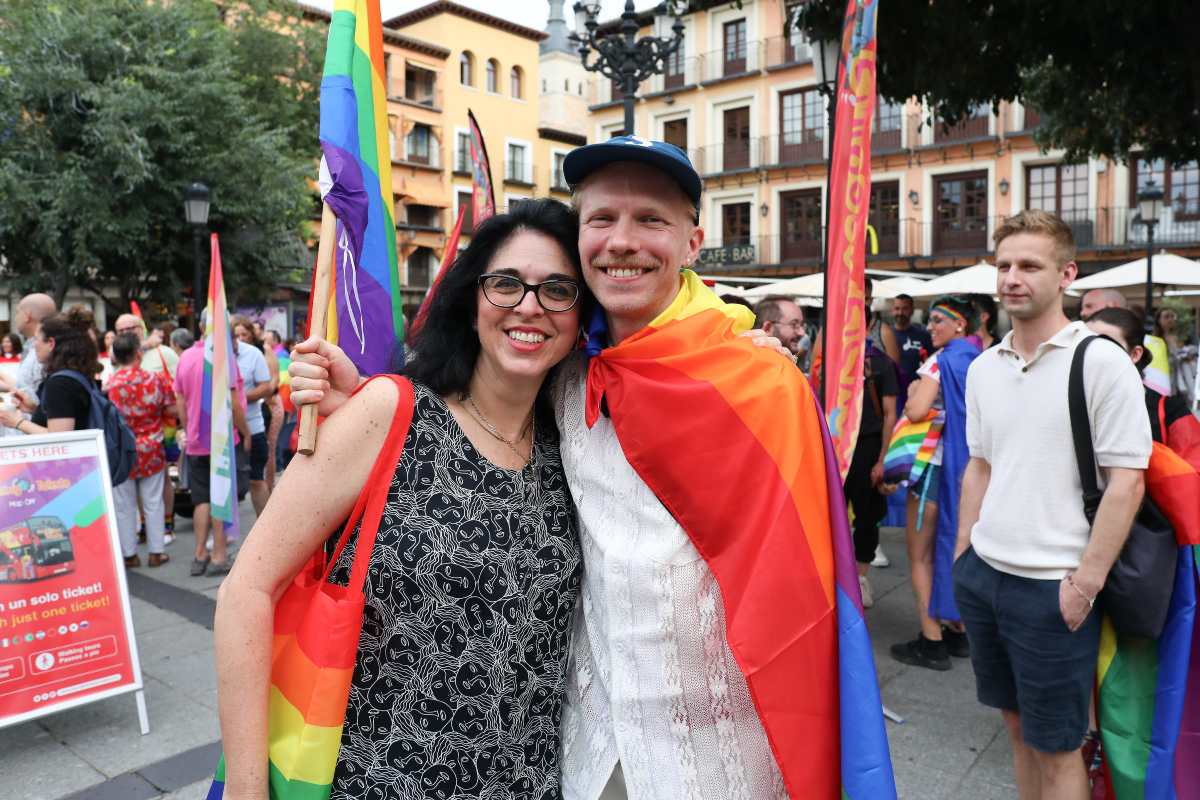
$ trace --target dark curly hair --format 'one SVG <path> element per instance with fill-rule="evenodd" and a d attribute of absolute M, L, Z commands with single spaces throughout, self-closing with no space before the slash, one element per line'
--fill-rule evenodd
<path fill-rule="evenodd" d="M 92 333 L 94 322 L 92 313 L 85 305 L 75 305 L 62 312 L 54 314 L 42 320 L 40 326 L 42 338 L 54 340 L 54 347 L 45 371 L 47 375 L 66 369 L 74 370 L 89 378 L 96 375 L 101 369 L 98 359 L 98 348 Z"/>
<path fill-rule="evenodd" d="M 513 235 L 524 230 L 539 232 L 556 241 L 577 273 L 582 275 L 578 246 L 578 218 L 568 206 L 556 200 L 544 198 L 514 203 L 508 213 L 491 216 L 474 231 L 470 245 L 455 260 L 442 278 L 430 302 L 423 325 L 410 339 L 411 352 L 408 364 L 400 372 L 443 396 L 467 391 L 480 351 L 480 344 L 476 327 L 478 278 L 488 270 L 493 255 Z M 578 306 L 581 320 L 588 320 L 593 301 L 581 277 Z M 543 382 L 543 395 L 551 381 Z"/>

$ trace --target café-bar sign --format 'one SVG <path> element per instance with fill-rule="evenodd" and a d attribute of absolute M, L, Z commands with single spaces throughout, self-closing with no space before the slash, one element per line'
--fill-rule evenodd
<path fill-rule="evenodd" d="M 743 265 L 756 263 L 754 244 L 730 245 L 720 247 L 704 248 L 699 251 L 698 263 L 704 265 Z"/>

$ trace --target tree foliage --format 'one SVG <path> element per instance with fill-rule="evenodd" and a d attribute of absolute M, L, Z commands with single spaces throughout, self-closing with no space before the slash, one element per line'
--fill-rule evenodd
<path fill-rule="evenodd" d="M 1124 161 L 1132 145 L 1177 164 L 1200 158 L 1200 51 L 1196 39 L 1200 26 L 1200 4 L 1192 0 L 1090 0 L 1086 3 L 1059 3 L 1040 0 L 882 0 L 878 13 L 878 78 L 881 95 L 898 102 L 914 96 L 926 99 L 936 115 L 952 124 L 977 105 L 1021 98 L 1039 110 L 1042 122 L 1036 136 L 1042 147 L 1064 147 L 1070 160 L 1100 155 Z M 847 0 L 812 0 L 798 17 L 798 24 L 812 40 L 838 36 Z"/>
<path fill-rule="evenodd" d="M 281 271 L 303 265 L 302 239 L 313 207 L 319 81 L 324 27 L 305 27 L 291 3 L 255 0 L 221 8 L 209 0 L 0 0 L 0 253 L 5 277 L 24 289 L 52 291 L 60 300 L 69 287 L 117 287 L 122 311 L 131 299 L 154 299 L 172 306 L 192 283 L 192 234 L 183 217 L 182 192 L 193 180 L 207 183 L 213 195 L 208 229 L 219 233 L 227 283 L 243 300 L 262 295 Z"/>

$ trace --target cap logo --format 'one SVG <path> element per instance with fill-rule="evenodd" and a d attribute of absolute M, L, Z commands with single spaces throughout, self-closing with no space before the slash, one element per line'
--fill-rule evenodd
<path fill-rule="evenodd" d="M 635 135 L 631 135 L 626 139 L 625 143 L 631 145 L 639 145 L 645 147 L 653 147 L 654 143 L 651 141 Z"/>

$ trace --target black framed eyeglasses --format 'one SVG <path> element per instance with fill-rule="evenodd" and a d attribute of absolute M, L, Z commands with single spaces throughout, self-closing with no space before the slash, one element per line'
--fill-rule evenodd
<path fill-rule="evenodd" d="M 548 312 L 558 313 L 567 311 L 574 307 L 580 296 L 580 284 L 572 280 L 557 279 L 535 284 L 527 284 L 512 275 L 489 273 L 479 277 L 478 282 L 487 300 L 493 305 L 500 308 L 514 308 L 520 304 L 529 292 L 533 292 L 541 307 Z"/>

